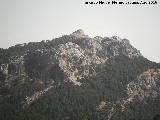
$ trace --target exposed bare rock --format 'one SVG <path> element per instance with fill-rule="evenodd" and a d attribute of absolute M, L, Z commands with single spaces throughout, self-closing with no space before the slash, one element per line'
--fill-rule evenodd
<path fill-rule="evenodd" d="M 140 75 L 137 78 L 137 80 L 130 82 L 127 86 L 127 91 L 128 97 L 117 101 L 116 104 L 114 104 L 108 115 L 109 120 L 110 120 L 113 114 L 115 114 L 117 107 L 122 112 L 126 111 L 131 103 L 134 103 L 138 101 L 139 103 L 142 102 L 148 98 L 150 98 L 154 99 L 158 96 L 160 95 L 160 77 L 159 79 L 160 73 L 158 68 L 158 70 L 152 69 L 148 69 L 148 70 L 144 72 Z"/>
<path fill-rule="evenodd" d="M 8 74 L 8 64 L 1 64 L 0 67 L 0 71 L 4 72 L 2 73 L 4 74 Z"/>
<path fill-rule="evenodd" d="M 71 42 L 67 42 L 69 43 L 59 45 L 57 52 L 56 52 L 58 57 L 59 65 L 61 68 L 67 75 L 70 81 L 71 81 L 76 85 L 81 85 L 80 81 L 79 83 L 78 81 L 78 77 L 80 77 L 83 73 L 81 72 L 85 72 L 85 70 L 83 71 L 79 70 L 84 68 L 89 65 L 90 65 L 90 61 L 84 53 L 84 51 L 76 44 Z"/>
<path fill-rule="evenodd" d="M 128 84 L 127 89 L 128 98 L 127 101 L 129 102 L 133 102 L 133 101 L 138 99 L 138 101 L 142 101 L 147 97 L 149 97 L 156 98 L 159 93 L 160 89 L 160 85 L 156 83 L 159 83 L 160 81 L 158 77 L 159 74 L 160 76 L 160 74 L 157 70 L 151 69 L 149 69 L 143 73 L 139 76 L 138 76 L 137 80 L 132 82 Z"/>
<path fill-rule="evenodd" d="M 40 91 L 36 91 L 30 96 L 26 96 L 24 101 L 22 101 L 23 107 L 24 108 L 30 105 L 41 97 L 46 93 L 52 88 L 55 87 L 53 85 L 53 81 L 48 87 Z"/>
<path fill-rule="evenodd" d="M 89 36 L 85 35 L 84 31 L 81 29 L 80 29 L 76 31 L 71 34 L 71 35 L 79 38 L 87 37 Z"/>
<path fill-rule="evenodd" d="M 101 101 L 99 105 L 96 107 L 96 111 L 101 111 L 106 108 L 108 103 L 105 101 Z"/>

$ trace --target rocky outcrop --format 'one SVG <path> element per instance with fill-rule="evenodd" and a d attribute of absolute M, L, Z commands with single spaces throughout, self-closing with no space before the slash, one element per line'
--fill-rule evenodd
<path fill-rule="evenodd" d="M 0 67 L 0 71 L 4 74 L 8 74 L 8 64 L 1 64 Z"/>
<path fill-rule="evenodd" d="M 74 36 L 78 38 L 88 37 L 89 36 L 85 35 L 84 31 L 81 29 L 80 29 L 76 31 L 71 34 L 71 36 Z"/>
<path fill-rule="evenodd" d="M 97 112 L 101 111 L 107 107 L 108 103 L 105 101 L 101 101 L 99 105 L 96 107 L 96 111 L 99 111 Z"/>
<path fill-rule="evenodd" d="M 116 109 L 120 110 L 122 112 L 126 111 L 128 108 L 130 104 L 138 102 L 140 103 L 149 98 L 152 98 L 152 100 L 156 99 L 159 95 L 160 97 L 159 91 L 160 93 L 160 70 L 158 69 L 148 69 L 148 70 L 144 72 L 140 75 L 137 78 L 137 79 L 131 82 L 127 85 L 127 93 L 128 97 L 122 99 L 117 101 L 110 110 L 109 115 L 108 113 L 108 118 L 111 119 L 112 115 L 116 113 Z"/>
<path fill-rule="evenodd" d="M 66 73 L 70 81 L 74 83 L 76 85 L 81 85 L 81 84 L 78 80 L 78 78 L 82 77 L 86 72 L 88 64 L 89 66 L 90 64 L 90 59 L 84 54 L 84 50 L 80 48 L 81 47 L 76 44 L 71 42 L 67 42 L 69 43 L 59 45 L 58 49 L 56 53 L 58 60 L 60 68 L 65 72 L 63 73 Z"/>
<path fill-rule="evenodd" d="M 23 108 L 24 108 L 30 105 L 41 97 L 51 89 L 54 87 L 53 84 L 55 82 L 52 82 L 48 87 L 40 91 L 36 91 L 30 96 L 26 96 L 24 101 L 22 101 Z"/>

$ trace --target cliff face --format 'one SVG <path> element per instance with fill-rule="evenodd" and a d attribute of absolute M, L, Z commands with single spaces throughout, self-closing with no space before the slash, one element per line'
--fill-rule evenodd
<path fill-rule="evenodd" d="M 153 111 L 157 114 L 160 110 L 156 105 L 160 103 L 156 101 L 160 98 L 159 92 L 160 78 L 159 80 L 160 72 L 160 65 L 150 61 L 143 57 L 139 50 L 133 47 L 127 39 L 123 39 L 116 36 L 110 37 L 102 37 L 98 36 L 91 38 L 80 29 L 69 35 L 65 35 L 59 38 L 54 39 L 50 41 L 49 40 L 35 43 L 21 44 L 5 49 L 1 49 L 0 60 L 0 104 L 2 107 L 7 109 L 3 111 L 0 107 L 1 114 L 0 119 L 8 120 L 5 116 L 7 111 L 14 110 L 12 111 L 20 110 L 16 113 L 20 116 L 16 117 L 13 113 L 9 119 L 14 118 L 18 120 L 27 118 L 22 115 L 24 111 L 26 116 L 28 115 L 34 119 L 38 119 L 38 114 L 45 119 L 53 119 L 57 120 L 68 119 L 75 119 L 79 120 L 86 119 L 94 119 L 98 118 L 111 119 L 115 120 L 119 118 L 123 120 L 131 117 L 137 119 L 141 118 L 144 120 L 148 117 L 151 119 L 155 114 L 150 113 L 146 117 L 142 115 L 143 113 L 148 112 L 146 108 L 151 104 L 152 108 L 156 108 Z M 141 115 L 137 114 L 139 110 L 141 110 Z M 46 110 L 48 114 L 46 116 Z M 91 118 L 85 117 L 90 116 Z"/>

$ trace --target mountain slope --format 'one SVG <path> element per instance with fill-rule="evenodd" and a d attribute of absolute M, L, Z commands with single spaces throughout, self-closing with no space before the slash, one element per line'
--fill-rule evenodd
<path fill-rule="evenodd" d="M 80 29 L 69 35 L 65 35 L 59 38 L 35 43 L 21 44 L 5 49 L 1 49 L 0 54 L 0 113 L 1 111 L 0 119 L 5 120 L 15 119 L 16 120 L 26 120 L 30 119 L 51 120 L 53 119 L 58 120 L 63 120 L 102 119 L 130 119 L 143 119 L 141 120 L 151 119 L 160 112 L 158 107 L 159 101 L 159 80 L 160 82 L 159 74 L 160 64 L 152 62 L 143 57 L 139 51 L 130 44 L 129 40 L 120 38 L 115 36 L 111 37 L 105 37 L 103 38 L 99 36 L 92 38 L 85 34 L 83 30 Z M 151 103 L 153 108 L 154 114 L 146 110 Z M 146 112 L 150 113 L 147 116 L 142 114 Z M 141 110 L 141 114 L 136 114 L 136 113 Z M 147 75 L 145 71 L 150 71 Z"/>

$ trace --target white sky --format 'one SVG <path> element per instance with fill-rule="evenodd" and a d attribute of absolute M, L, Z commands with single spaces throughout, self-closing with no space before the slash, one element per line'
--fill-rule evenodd
<path fill-rule="evenodd" d="M 160 1 L 158 5 L 85 5 L 84 2 L 88 0 L 0 0 L 0 47 L 5 48 L 21 43 L 33 41 L 38 41 L 50 39 L 66 34 L 69 34 L 78 29 L 84 29 L 85 33 L 92 37 L 97 36 L 104 36 L 108 37 L 116 35 L 120 37 L 129 39 L 132 45 L 141 51 L 142 54 L 150 60 L 160 62 Z"/>

